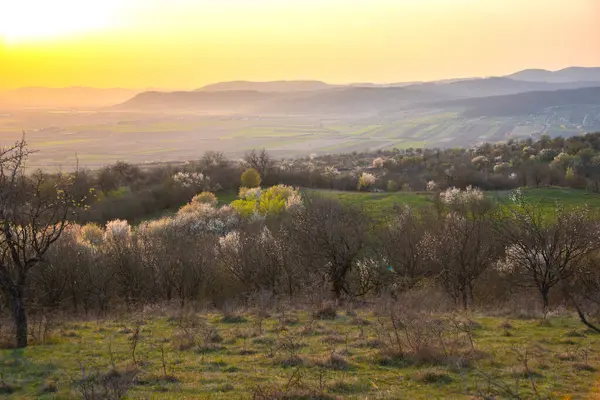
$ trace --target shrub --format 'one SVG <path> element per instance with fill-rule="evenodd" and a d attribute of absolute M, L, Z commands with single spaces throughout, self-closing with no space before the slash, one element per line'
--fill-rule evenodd
<path fill-rule="evenodd" d="M 364 188 L 369 188 L 373 185 L 374 185 L 376 181 L 376 177 L 372 174 L 368 173 L 362 173 L 362 174 L 359 179 L 358 187 L 358 191 Z"/>
<path fill-rule="evenodd" d="M 375 158 L 372 163 L 373 168 L 382 168 L 384 165 L 384 159 L 380 157 L 376 158 Z"/>
<path fill-rule="evenodd" d="M 318 319 L 325 320 L 332 320 L 336 318 L 337 316 L 337 312 L 336 308 L 332 305 L 328 304 L 322 307 L 314 313 L 314 317 Z"/>
<path fill-rule="evenodd" d="M 244 172 L 241 177 L 241 182 L 242 186 L 252 188 L 260 186 L 261 182 L 261 177 L 259 173 L 256 169 L 252 168 L 247 168 Z"/>
<path fill-rule="evenodd" d="M 218 204 L 218 200 L 214 193 L 205 191 L 193 197 L 191 203 L 193 204 L 197 203 L 198 204 L 207 204 L 212 206 L 216 206 Z"/>
<path fill-rule="evenodd" d="M 395 192 L 399 190 L 399 185 L 396 181 L 390 180 L 389 179 L 387 186 L 387 191 L 390 192 Z"/>

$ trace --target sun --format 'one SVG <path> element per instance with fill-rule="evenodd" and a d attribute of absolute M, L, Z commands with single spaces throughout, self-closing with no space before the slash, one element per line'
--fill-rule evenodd
<path fill-rule="evenodd" d="M 111 26 L 115 23 L 116 17 L 123 0 L 8 0 L 0 2 L 0 38 L 9 43 L 45 40 L 97 30 L 101 30 Z"/>

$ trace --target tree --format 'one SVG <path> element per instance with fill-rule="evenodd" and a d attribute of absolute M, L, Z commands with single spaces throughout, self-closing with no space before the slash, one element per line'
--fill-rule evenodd
<path fill-rule="evenodd" d="M 259 176 L 267 177 L 270 171 L 273 166 L 274 162 L 268 154 L 264 148 L 259 152 L 253 149 L 253 150 L 246 154 L 244 158 L 245 163 L 251 168 L 255 169 L 261 175 Z"/>
<path fill-rule="evenodd" d="M 499 267 L 502 272 L 520 277 L 517 283 L 523 286 L 535 287 L 539 290 L 544 308 L 549 307 L 549 291 L 562 281 L 567 280 L 577 273 L 586 257 L 600 248 L 600 241 L 598 225 L 587 208 L 579 208 L 568 211 L 558 207 L 552 217 L 545 216 L 540 208 L 526 202 L 519 194 L 514 197 L 516 204 L 503 209 L 499 218 L 501 222 L 497 225 L 506 247 L 506 258 Z"/>
<path fill-rule="evenodd" d="M 28 176 L 24 172 L 24 165 L 31 151 L 27 147 L 26 141 L 22 139 L 13 146 L 0 150 L 0 288 L 10 302 L 15 326 L 16 347 L 22 348 L 27 346 L 28 330 L 26 307 L 26 286 L 30 270 L 45 263 L 44 256 L 53 244 L 58 240 L 68 223 L 68 217 L 73 205 L 69 190 L 70 181 L 64 176 L 60 175 L 54 179 L 40 171 Z"/>
<path fill-rule="evenodd" d="M 418 214 L 408 207 L 402 207 L 390 219 L 389 223 L 386 227 L 379 230 L 379 239 L 380 249 L 389 271 L 394 277 L 394 287 L 399 291 L 411 289 L 422 280 L 431 276 L 433 271 L 425 257 L 426 250 L 423 245 L 423 240 L 426 236 L 429 227 L 431 227 L 429 215 L 425 214 Z"/>
<path fill-rule="evenodd" d="M 254 168 L 249 168 L 244 171 L 244 172 L 241 177 L 241 183 L 243 187 L 247 187 L 252 188 L 260 186 L 261 182 L 261 176 L 259 172 Z"/>
<path fill-rule="evenodd" d="M 477 280 L 489 267 L 495 263 L 502 251 L 501 245 L 494 236 L 490 218 L 485 212 L 477 213 L 461 213 L 454 211 L 446 215 L 442 215 L 440 223 L 436 230 L 425 237 L 422 244 L 427 252 L 425 257 L 434 262 L 443 286 L 456 303 L 466 309 L 474 303 L 474 290 Z"/>
<path fill-rule="evenodd" d="M 347 278 L 367 243 L 368 220 L 361 210 L 346 206 L 332 199 L 317 197 L 308 197 L 304 208 L 299 210 L 292 220 L 292 228 L 293 232 L 290 236 L 296 239 L 298 249 L 305 260 L 305 265 L 309 265 L 317 269 L 317 273 L 322 274 L 330 284 L 334 297 L 339 300 L 343 293 L 352 295 L 347 284 Z"/>
<path fill-rule="evenodd" d="M 360 177 L 359 179 L 358 186 L 358 190 L 360 190 L 364 188 L 367 189 L 371 188 L 373 184 L 374 185 L 376 181 L 376 177 L 372 174 L 364 172 Z"/>

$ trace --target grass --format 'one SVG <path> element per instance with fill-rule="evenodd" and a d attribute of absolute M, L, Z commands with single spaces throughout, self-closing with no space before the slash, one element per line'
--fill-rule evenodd
<path fill-rule="evenodd" d="M 530 188 L 522 189 L 522 193 L 527 200 L 540 205 L 542 208 L 550 210 L 558 204 L 562 204 L 566 207 L 574 207 L 587 205 L 594 208 L 600 207 L 600 195 L 582 190 L 559 187 L 549 187 L 545 188 Z M 492 196 L 497 198 L 502 201 L 508 201 L 509 191 L 500 191 L 498 192 L 489 192 Z"/>
<path fill-rule="evenodd" d="M 407 205 L 414 208 L 432 206 L 432 194 L 427 192 L 406 192 L 376 193 L 332 191 L 313 191 L 318 194 L 337 198 L 344 203 L 362 208 L 371 215 L 375 217 L 383 217 L 397 205 Z M 568 208 L 587 205 L 593 208 L 600 208 L 600 195 L 581 190 L 557 187 L 549 187 L 545 188 L 528 188 L 522 190 L 525 199 L 540 206 L 546 213 L 552 213 L 557 204 L 561 204 Z M 509 202 L 510 191 L 488 191 L 485 196 L 500 202 Z"/>
<path fill-rule="evenodd" d="M 333 197 L 338 199 L 343 203 L 361 208 L 369 214 L 375 217 L 382 217 L 389 212 L 397 205 L 406 205 L 417 208 L 426 207 L 433 204 L 431 200 L 432 196 L 430 193 L 416 192 L 403 192 L 381 193 L 359 192 L 331 191 L 308 191 L 328 197 Z"/>
<path fill-rule="evenodd" d="M 323 196 L 337 198 L 343 203 L 361 208 L 371 216 L 377 219 L 382 219 L 393 210 L 395 206 L 409 206 L 416 209 L 433 206 L 432 193 L 428 192 L 390 192 L 380 193 L 306 189 L 304 193 L 312 193 Z M 538 205 L 548 213 L 552 213 L 557 203 L 563 204 L 566 208 L 587 205 L 594 208 L 600 208 L 600 195 L 586 192 L 582 190 L 554 187 L 548 188 L 533 188 L 523 189 L 524 198 Z M 226 205 L 237 199 L 237 193 L 233 191 L 216 192 L 219 205 Z M 178 208 L 168 210 L 134 221 L 134 225 L 157 218 L 172 216 L 177 212 Z M 485 194 L 490 198 L 502 202 L 509 202 L 510 191 L 490 191 Z"/>
<path fill-rule="evenodd" d="M 496 382 L 514 386 L 517 378 L 522 398 L 532 398 L 531 377 L 540 393 L 555 398 L 587 398 L 597 387 L 598 373 L 595 368 L 600 363 L 600 341 L 571 317 L 556 317 L 543 324 L 536 320 L 510 320 L 511 334 L 507 337 L 499 327 L 507 319 L 475 316 L 473 361 L 460 367 L 458 362 L 417 362 L 405 357 L 393 357 L 378 342 L 377 324 L 379 317 L 366 309 L 350 315 L 340 312 L 335 319 L 314 320 L 309 312 L 288 310 L 285 315 L 275 314 L 261 321 L 252 312 L 234 320 L 219 314 L 189 314 L 185 317 L 160 315 L 148 318 L 140 325 L 132 319 L 112 319 L 92 321 L 77 321 L 59 324 L 52 333 L 48 344 L 33 345 L 23 350 L 0 350 L 1 386 L 12 392 L 9 398 L 22 399 L 81 398 L 80 389 L 82 377 L 96 376 L 97 380 L 118 377 L 124 386 L 130 386 L 129 398 L 180 398 L 249 399 L 258 393 L 287 393 L 290 398 L 369 398 L 388 399 L 473 398 L 485 385 L 484 375 Z M 134 363 L 132 353 L 132 336 L 139 325 L 140 331 Z M 526 353 L 529 357 L 527 370 L 519 359 Z"/>

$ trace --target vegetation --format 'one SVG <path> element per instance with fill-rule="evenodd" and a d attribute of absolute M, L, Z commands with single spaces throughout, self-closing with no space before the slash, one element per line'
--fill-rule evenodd
<path fill-rule="evenodd" d="M 506 198 L 509 192 L 519 187 L 540 189 L 540 194 L 549 187 L 566 189 L 563 196 L 556 188 L 546 192 L 553 197 L 539 196 L 544 206 L 554 207 L 553 199 L 581 204 L 596 202 L 596 196 L 600 191 L 600 133 L 566 139 L 543 137 L 538 142 L 528 141 L 484 145 L 475 149 L 410 149 L 373 153 L 357 153 L 321 156 L 291 160 L 274 160 L 264 151 L 250 151 L 240 163 L 226 159 L 222 154 L 211 152 L 205 154 L 200 160 L 183 165 L 152 166 L 142 167 L 120 162 L 97 171 L 80 171 L 74 183 L 77 197 L 85 199 L 86 208 L 80 211 L 77 218 L 80 223 L 92 222 L 102 224 L 116 218 L 121 218 L 133 223 L 166 213 L 173 213 L 199 192 L 209 190 L 220 196 L 237 193 L 240 187 L 257 187 L 259 183 L 266 187 L 281 184 L 308 189 L 326 190 L 398 193 L 402 200 L 420 202 L 412 193 L 431 193 L 429 186 L 441 191 L 450 187 L 464 188 L 471 186 L 490 192 L 499 191 L 498 198 Z M 243 185 L 240 177 L 246 170 L 257 170 L 260 180 L 253 172 L 253 181 Z M 369 200 L 381 199 L 383 204 L 394 196 L 368 196 Z"/>
<path fill-rule="evenodd" d="M 260 309 L 250 309 L 241 314 L 176 312 L 159 308 L 125 318 L 116 316 L 85 321 L 58 322 L 50 317 L 40 324 L 39 344 L 18 352 L 7 350 L 0 351 L 0 367 L 2 371 L 2 395 L 11 398 L 86 398 L 182 398 L 301 399 L 380 398 L 384 399 L 475 398 L 593 398 L 600 352 L 599 342 L 574 320 L 563 316 L 550 317 L 543 325 L 537 319 L 530 319 L 451 314 L 422 318 L 408 329 L 409 336 L 418 332 L 422 340 L 411 344 L 405 340 L 405 328 L 400 329 L 403 351 L 399 353 L 389 309 L 382 308 L 379 312 L 350 308 L 338 310 L 335 319 L 317 319 L 310 311 L 296 309 L 290 304 L 280 303 L 279 310 L 262 316 Z M 441 350 L 438 333 L 442 335 L 447 350 Z M 434 317 L 438 328 L 431 331 Z"/>
<path fill-rule="evenodd" d="M 261 178 L 259 173 L 256 169 L 252 168 L 249 168 L 242 174 L 241 179 L 241 184 L 245 187 L 254 188 L 260 186 L 261 182 Z"/>
<path fill-rule="evenodd" d="M 1 391 L 23 397 L 58 395 L 65 397 L 118 398 L 167 392 L 176 396 L 243 393 L 250 398 L 404 397 L 416 389 L 419 396 L 530 398 L 581 397 L 589 392 L 596 368 L 600 328 L 600 216 L 587 204 L 535 203 L 538 191 L 520 189 L 492 194 L 470 185 L 463 188 L 430 177 L 426 163 L 415 169 L 414 184 L 403 183 L 401 192 L 378 193 L 378 184 L 386 184 L 396 165 L 384 154 L 359 169 L 355 183 L 374 192 L 346 192 L 297 188 L 277 182 L 299 178 L 297 167 L 286 170 L 264 152 L 250 152 L 244 165 L 259 172 L 265 187 L 239 188 L 238 199 L 222 206 L 212 190 L 225 191 L 223 178 L 240 172 L 218 154 L 207 154 L 201 163 L 204 168 L 169 171 L 168 188 L 188 199 L 174 214 L 134 225 L 119 218 L 98 225 L 84 220 L 100 206 L 118 198 L 138 198 L 144 190 L 142 183 L 152 172 L 122 163 L 97 173 L 100 195 L 79 175 L 22 175 L 22 163 L 28 151 L 21 141 L 2 158 L 2 243 L 0 317 L 0 344 L 25 350 L 1 350 Z M 486 155 L 469 156 L 473 175 L 488 182 L 511 166 L 494 169 Z M 571 163 L 564 182 L 577 178 L 576 156 L 563 152 L 551 158 L 553 165 Z M 330 164 L 307 178 L 344 183 Z M 575 193 L 561 188 L 557 197 L 567 199 Z M 247 377 L 234 385 L 229 373 Z M 423 192 L 411 191 L 423 179 Z M 273 376 L 268 382 L 259 380 L 258 374 Z M 523 146 L 517 154 L 534 152 Z"/>

